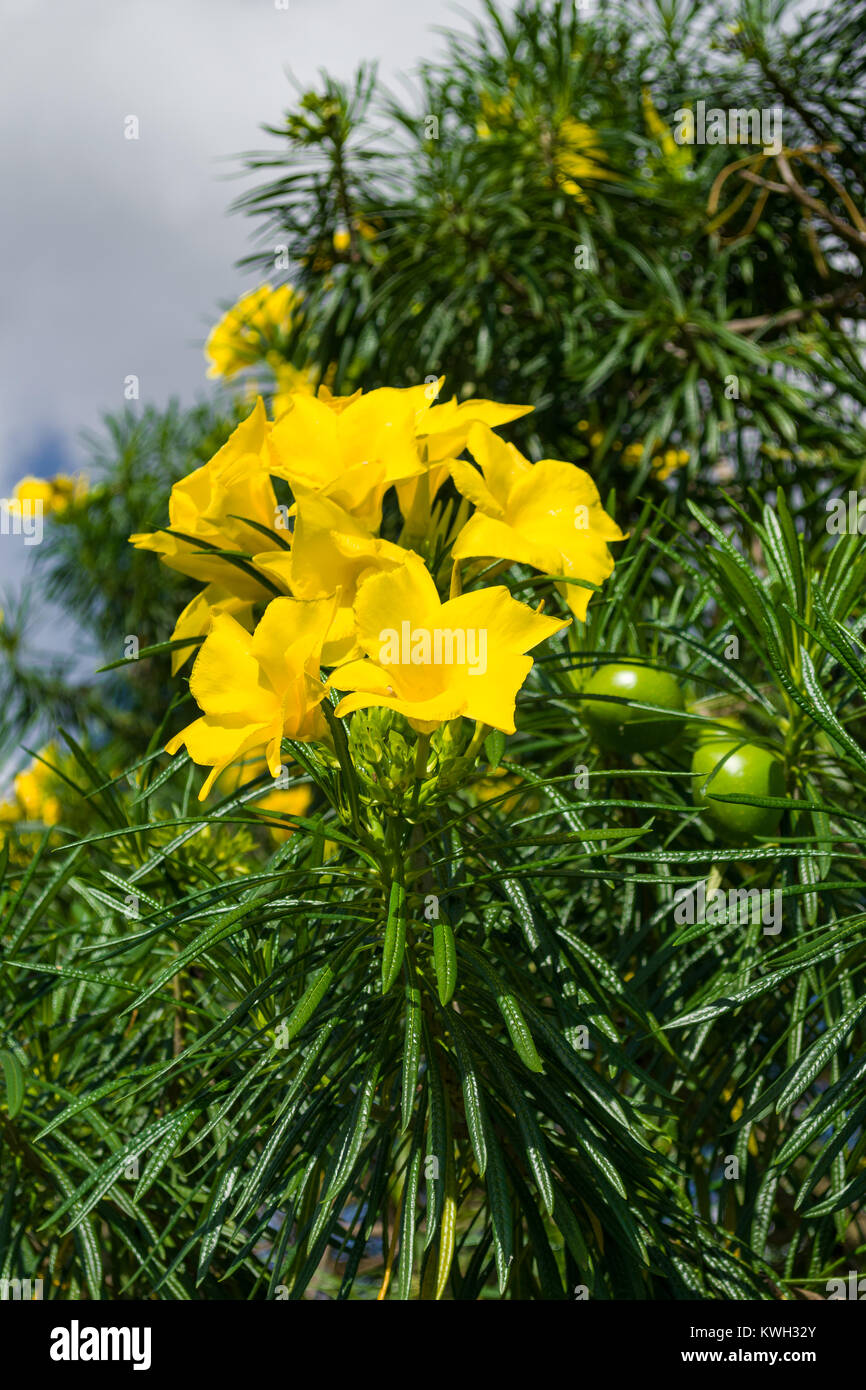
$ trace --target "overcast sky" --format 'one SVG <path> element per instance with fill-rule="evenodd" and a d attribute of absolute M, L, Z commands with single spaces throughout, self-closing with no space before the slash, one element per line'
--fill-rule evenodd
<path fill-rule="evenodd" d="M 241 189 L 233 156 L 268 143 L 259 125 L 277 121 L 293 97 L 286 70 L 309 86 L 321 68 L 345 79 L 362 59 L 376 59 L 389 82 L 441 47 L 435 26 L 467 27 L 469 21 L 447 0 L 295 0 L 223 0 L 0 0 L 0 152 L 2 292 L 0 296 L 0 497 L 25 473 L 47 474 L 83 463 L 78 433 L 99 423 L 100 412 L 124 407 L 123 378 L 138 375 L 142 400 L 162 404 L 173 394 L 188 403 L 207 388 L 201 344 L 221 305 L 255 282 L 234 269 L 234 262 L 249 249 L 252 223 L 226 209 Z M 27 553 L 20 539 L 0 536 L 0 585 L 19 580 Z M 132 114 L 140 121 L 139 140 L 124 139 L 124 120 Z M 480 14 L 480 0 L 461 0 L 464 13 Z"/>

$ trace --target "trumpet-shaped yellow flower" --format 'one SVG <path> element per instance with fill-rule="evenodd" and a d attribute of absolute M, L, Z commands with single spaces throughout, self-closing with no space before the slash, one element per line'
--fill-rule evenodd
<path fill-rule="evenodd" d="M 477 424 L 470 432 L 468 446 L 482 473 L 463 460 L 452 461 L 451 470 L 457 487 L 477 508 L 458 536 L 453 549 L 454 559 L 486 557 L 524 563 L 547 574 L 567 576 L 599 585 L 612 573 L 614 563 L 607 543 L 625 539 L 617 524 L 604 512 L 597 488 L 588 473 L 563 460 L 542 460 L 534 465 L 485 426 Z M 592 591 L 575 583 L 557 585 L 573 614 L 583 621 Z"/>
<path fill-rule="evenodd" d="M 363 393 L 361 388 L 346 396 L 335 396 L 330 389 L 326 381 L 318 387 L 317 398 L 324 403 L 333 411 L 338 414 L 359 399 Z"/>
<path fill-rule="evenodd" d="M 215 583 L 248 600 L 265 597 L 263 585 L 232 562 L 207 552 L 207 546 L 249 554 L 262 549 L 262 533 L 237 518 L 247 518 L 274 531 L 278 514 L 276 499 L 268 471 L 270 465 L 269 426 L 261 397 L 248 418 L 236 428 L 224 446 L 207 463 L 174 485 L 169 502 L 170 529 L 134 535 L 129 540 L 138 548 L 156 551 L 167 566 L 207 583 Z"/>
<path fill-rule="evenodd" d="M 306 784 L 291 788 L 273 790 L 252 802 L 248 803 L 255 810 L 300 818 L 305 816 L 312 802 L 313 794 L 311 787 Z M 294 831 L 294 827 L 289 824 L 282 826 L 271 823 L 268 827 L 272 839 L 279 841 L 287 839 Z"/>
<path fill-rule="evenodd" d="M 290 285 L 282 286 L 275 290 L 266 283 L 240 299 L 215 326 L 207 339 L 205 353 L 210 363 L 208 375 L 230 377 L 264 359 L 277 339 L 288 331 L 301 298 Z"/>
<path fill-rule="evenodd" d="M 449 461 L 465 449 L 468 436 L 473 424 L 482 423 L 494 429 L 532 412 L 533 406 L 502 404 L 481 399 L 470 399 L 458 404 L 456 397 L 442 404 L 433 404 L 443 381 L 440 378 L 439 386 L 424 388 L 432 400 L 416 412 L 416 430 L 425 466 L 425 473 L 397 486 L 398 501 L 409 532 L 413 536 L 426 534 L 431 507 L 439 490 L 448 477 Z"/>
<path fill-rule="evenodd" d="M 373 534 L 348 512 L 328 497 L 299 489 L 296 500 L 296 516 L 291 552 L 277 551 L 255 555 L 254 562 L 270 579 L 300 599 L 311 600 L 339 594 L 338 604 L 323 650 L 323 664 L 334 665 L 360 654 L 354 630 L 353 604 L 360 585 L 373 574 L 400 566 L 415 553 Z"/>
<path fill-rule="evenodd" d="M 372 576 L 362 586 L 354 603 L 358 640 L 370 659 L 346 663 L 332 675 L 332 685 L 350 692 L 340 701 L 336 713 L 341 716 L 369 706 L 382 706 L 405 714 L 417 730 L 430 732 L 441 723 L 464 715 L 511 734 L 514 730 L 514 700 L 533 663 L 527 651 L 567 625 L 568 621 L 544 617 L 513 599 L 503 586 L 467 593 L 442 604 L 430 573 L 415 559 L 393 571 Z"/>
<path fill-rule="evenodd" d="M 203 800 L 223 769 L 253 750 L 262 750 L 273 777 L 279 776 L 281 765 L 281 741 L 284 736 L 306 743 L 324 737 L 327 728 L 319 706 L 326 689 L 319 676 L 322 644 L 333 618 L 335 599 L 307 602 L 281 597 L 271 602 L 252 636 L 227 612 L 217 615 L 194 663 L 189 688 L 204 714 L 168 742 L 166 751 L 173 754 L 184 744 L 194 762 L 212 769 L 198 797 Z"/>
<path fill-rule="evenodd" d="M 359 391 L 348 397 L 334 397 L 326 386 L 321 386 L 315 400 L 300 391 L 280 398 L 280 411 L 271 437 L 277 460 L 271 471 L 289 481 L 294 491 L 318 492 L 358 518 L 370 531 L 378 528 L 384 491 L 396 483 L 401 508 L 406 519 L 419 513 L 417 530 L 423 531 L 433 499 L 447 476 L 447 459 L 463 450 L 472 424 L 482 422 L 495 427 L 528 413 L 533 407 L 476 400 L 435 404 L 444 379 L 437 382 L 400 390 L 385 388 L 364 395 Z"/>
<path fill-rule="evenodd" d="M 436 463 L 460 454 L 465 447 L 472 425 L 479 423 L 494 429 L 532 412 L 534 406 L 499 403 L 482 399 L 468 399 L 458 404 L 455 397 L 443 404 L 433 404 L 417 414 L 416 432 L 426 446 L 427 463 Z"/>
<path fill-rule="evenodd" d="M 291 397 L 291 406 L 272 427 L 271 440 L 276 454 L 271 472 L 288 480 L 294 491 L 320 492 L 363 521 L 372 531 L 380 524 L 383 494 L 390 485 L 420 474 L 423 470 L 415 437 L 415 411 L 425 403 L 424 386 L 403 391 L 386 387 L 352 399 L 339 409 L 333 408 L 333 400 L 297 394 Z"/>

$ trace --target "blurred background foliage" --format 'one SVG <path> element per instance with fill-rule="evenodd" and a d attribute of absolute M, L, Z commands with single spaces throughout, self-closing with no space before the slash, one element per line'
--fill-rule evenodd
<path fill-rule="evenodd" d="M 34 563 L 34 592 L 61 604 L 111 664 L 130 633 L 144 647 L 166 641 L 192 588 L 126 539 L 163 522 L 171 483 L 211 456 L 260 390 L 278 414 L 286 390 L 412 384 L 446 375 L 444 392 L 535 405 L 507 434 L 534 459 L 560 456 L 588 468 L 629 537 L 611 580 L 566 649 L 537 661 L 503 763 L 431 807 L 424 831 L 437 892 L 455 901 L 461 1016 L 425 1010 L 418 1109 L 400 1086 L 418 1001 L 377 993 L 378 958 L 357 944 L 381 912 L 381 890 L 335 824 L 333 768 L 308 764 L 300 781 L 316 796 L 304 828 L 277 842 L 244 798 L 229 792 L 203 818 L 188 767 L 166 772 L 161 750 L 186 686 L 163 653 L 82 681 L 27 658 L 19 616 L 7 608 L 1 632 L 4 750 L 24 744 L 56 769 L 17 788 L 2 907 L 2 1057 L 7 1088 L 0 1156 L 10 1195 L 0 1217 L 0 1275 L 47 1273 L 54 1293 L 173 1297 L 373 1296 L 390 1286 L 402 1296 L 539 1297 L 731 1297 L 825 1296 L 827 1278 L 866 1266 L 865 990 L 863 538 L 827 531 L 827 502 L 864 482 L 864 136 L 865 4 L 801 7 L 776 1 L 609 3 L 593 18 L 569 4 L 530 2 L 487 16 L 397 96 L 367 68 L 346 86 L 326 76 L 267 129 L 269 147 L 244 159 L 250 187 L 236 202 L 254 231 L 252 296 L 228 312 L 207 345 L 213 374 L 225 380 L 211 403 L 111 416 L 90 444 L 90 492 L 50 518 Z M 784 768 L 784 796 L 762 800 L 776 831 L 726 840 L 691 792 L 690 755 L 699 720 L 729 719 Z M 598 747 L 581 713 L 586 679 L 599 664 L 625 658 L 676 675 L 686 698 L 682 738 L 629 759 Z M 673 888 L 702 881 L 783 893 L 785 930 L 776 938 L 738 921 L 674 926 Z M 782 107 L 782 150 L 676 143 L 676 111 Z M 442 1156 L 447 1196 L 423 1207 L 423 1252 L 411 1221 L 428 1157 Z M 538 1074 L 503 1021 L 502 998 L 518 1002 L 545 1062 Z M 332 967 L 337 990 L 314 1019 L 296 1011 Z"/>

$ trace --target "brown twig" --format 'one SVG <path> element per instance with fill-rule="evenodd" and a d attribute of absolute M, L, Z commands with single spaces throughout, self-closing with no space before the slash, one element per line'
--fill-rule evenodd
<path fill-rule="evenodd" d="M 865 287 L 858 281 L 840 287 L 832 293 L 810 302 L 775 314 L 761 315 L 749 318 L 732 319 L 725 326 L 728 330 L 738 333 L 748 333 L 758 329 L 783 327 L 800 321 L 814 312 L 822 312 L 838 308 L 863 295 Z"/>
<path fill-rule="evenodd" d="M 861 254 L 866 250 L 866 233 L 859 231 L 831 212 L 820 200 L 815 198 L 802 187 L 794 177 L 784 157 L 780 155 L 775 159 L 784 182 L 780 183 L 765 179 L 747 170 L 741 170 L 740 177 L 758 187 L 773 192 L 792 195 L 803 207 L 807 208 L 818 216 L 837 232 L 840 237 Z"/>

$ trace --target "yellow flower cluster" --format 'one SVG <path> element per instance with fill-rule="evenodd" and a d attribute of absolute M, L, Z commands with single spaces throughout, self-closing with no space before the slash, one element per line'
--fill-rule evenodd
<path fill-rule="evenodd" d="M 13 489 L 12 503 L 32 507 L 36 503 L 41 503 L 43 516 L 62 512 L 71 503 L 76 503 L 82 500 L 88 491 L 88 483 L 84 477 L 58 474 L 51 479 L 43 479 L 28 475 L 20 480 Z"/>
<path fill-rule="evenodd" d="M 265 283 L 238 301 L 224 316 L 210 333 L 205 346 L 205 355 L 209 362 L 208 376 L 231 378 L 252 367 L 265 363 L 274 375 L 273 412 L 276 419 L 291 405 L 292 396 L 299 394 L 314 395 L 314 373 L 309 369 L 296 367 L 284 356 L 284 346 L 301 302 L 301 296 L 288 284 L 275 289 Z M 335 249 L 347 250 L 351 239 L 349 232 L 337 231 L 333 237 Z M 375 230 L 364 223 L 356 223 L 359 234 L 365 237 L 376 235 Z M 254 400 L 258 392 L 253 385 L 246 398 Z"/>
<path fill-rule="evenodd" d="M 652 475 L 662 481 L 666 480 L 671 474 L 688 463 L 691 456 L 688 450 L 671 448 L 658 452 L 654 452 L 650 459 Z M 640 465 L 644 456 L 644 442 L 635 442 L 624 446 L 621 440 L 615 438 L 611 447 L 614 452 L 621 453 L 622 461 L 626 466 L 635 467 Z M 598 447 L 604 439 L 604 430 L 594 429 L 587 420 L 580 420 L 577 429 L 589 435 L 588 442 L 593 449 Z M 654 448 L 658 451 L 660 441 L 654 440 Z"/>
<path fill-rule="evenodd" d="M 618 180 L 619 175 L 609 167 L 598 133 L 592 126 L 572 116 L 565 116 L 551 129 L 538 113 L 527 113 L 521 117 L 516 113 L 513 92 L 506 92 L 499 98 L 482 89 L 479 97 L 480 115 L 476 123 L 476 133 L 481 140 L 488 141 L 515 128 L 539 147 L 552 171 L 552 182 L 583 206 L 589 208 L 589 200 L 584 186 L 585 182 Z"/>
<path fill-rule="evenodd" d="M 642 106 L 645 123 L 648 132 L 659 148 L 663 165 L 666 171 L 674 177 L 681 180 L 687 176 L 692 164 L 692 148 L 686 144 L 677 144 L 673 134 L 659 114 L 653 102 L 649 88 L 645 86 L 642 90 Z"/>
<path fill-rule="evenodd" d="M 510 125 L 514 118 L 514 101 L 511 93 L 506 93 L 498 99 L 486 91 L 481 91 L 480 96 L 480 103 L 481 115 L 476 123 L 476 131 L 479 137 L 484 140 L 490 139 L 497 127 L 503 124 Z"/>
<path fill-rule="evenodd" d="M 269 284 L 264 284 L 240 299 L 212 329 L 205 346 L 205 353 L 210 363 L 208 376 L 229 378 L 246 368 L 264 360 L 273 360 L 275 366 L 282 361 L 277 350 L 280 342 L 287 335 L 300 303 L 300 295 L 288 284 L 275 289 Z"/>
<path fill-rule="evenodd" d="M 559 125 L 555 135 L 552 157 L 556 181 L 563 190 L 582 204 L 588 205 L 588 199 L 583 185 L 586 181 L 617 180 L 619 176 L 606 165 L 604 153 L 596 131 L 589 125 L 572 117 L 566 117 Z"/>
<path fill-rule="evenodd" d="M 52 744 L 42 749 L 39 756 L 44 762 L 37 759 L 14 779 L 12 799 L 0 803 L 0 825 L 10 826 L 23 822 L 40 822 L 46 826 L 56 825 L 61 818 L 62 810 L 60 801 L 56 793 L 57 779 L 46 763 L 57 763 L 57 750 Z"/>
<path fill-rule="evenodd" d="M 324 386 L 316 396 L 291 392 L 284 413 L 269 421 L 262 399 L 211 460 L 173 486 L 166 529 L 130 537 L 134 546 L 155 551 L 166 564 L 206 586 L 181 614 L 175 629 L 175 670 L 199 644 L 189 686 L 202 714 L 167 745 L 172 754 L 184 745 L 195 762 L 212 769 L 200 794 L 203 798 L 223 772 L 241 760 L 263 757 L 272 776 L 280 775 L 282 739 L 328 742 L 330 733 L 321 701 L 331 689 L 342 693 L 337 718 L 374 705 L 401 713 L 423 734 L 461 716 L 512 733 L 516 695 L 532 666 L 531 649 L 567 625 L 570 617 L 549 617 L 517 601 L 503 585 L 484 586 L 484 564 L 525 565 L 550 578 L 573 616 L 583 620 L 591 593 L 614 568 L 608 544 L 623 539 L 588 474 L 567 461 L 546 459 L 533 464 L 493 431 L 531 409 L 484 400 L 437 402 L 442 382 L 336 397 Z M 437 496 L 450 479 L 458 496 L 444 503 Z M 467 575 L 477 587 L 462 593 L 463 561 Z"/>

